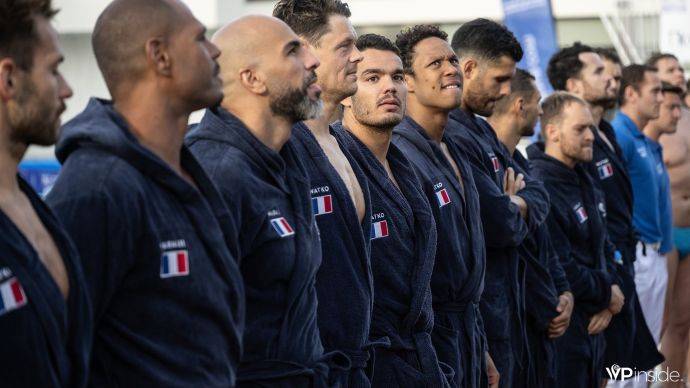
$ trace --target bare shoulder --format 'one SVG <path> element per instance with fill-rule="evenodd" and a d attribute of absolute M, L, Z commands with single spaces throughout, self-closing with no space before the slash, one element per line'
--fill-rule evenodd
<path fill-rule="evenodd" d="M 664 148 L 664 161 L 670 168 L 678 165 L 687 163 L 688 159 L 690 159 L 690 110 L 684 109 L 680 120 L 678 124 L 676 133 L 669 135 L 664 135 L 660 138 L 660 142 Z"/>

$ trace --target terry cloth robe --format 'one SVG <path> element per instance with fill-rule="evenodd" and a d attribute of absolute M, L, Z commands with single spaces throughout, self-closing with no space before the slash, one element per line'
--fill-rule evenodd
<path fill-rule="evenodd" d="M 516 172 L 521 172 L 497 138 L 494 131 L 486 121 L 459 109 L 451 111 L 446 131 L 468 154 L 480 198 L 481 215 L 487 248 L 487 264 L 486 287 L 480 304 L 490 352 L 505 386 L 520 387 L 528 383 L 520 371 L 528 368 L 527 350 L 524 314 L 524 266 L 518 254 L 518 248 L 529 232 L 545 221 L 549 207 L 549 198 L 541 183 L 525 175 L 526 187 L 517 194 L 528 204 L 527 220 L 523 219 L 517 205 L 513 204 L 503 190 L 503 180 L 506 169 L 511 166 Z"/>
<path fill-rule="evenodd" d="M 231 230 L 232 221 L 219 193 L 186 147 L 181 148 L 181 165 L 195 182 L 198 190 L 145 147 L 132 135 L 124 118 L 116 112 L 110 102 L 92 99 L 84 111 L 64 126 L 55 153 L 64 166 L 47 200 L 75 242 L 80 255 L 94 310 L 95 330 L 89 385 L 96 387 L 201 387 L 229 387 L 235 385 L 236 370 L 241 356 L 241 342 L 244 320 L 244 290 L 238 265 L 228 249 L 223 230 Z"/>
<path fill-rule="evenodd" d="M 247 297 L 246 323 L 243 339 L 244 351 L 238 374 L 238 387 L 268 385 L 276 387 L 328 386 L 329 366 L 322 359 L 324 355 L 316 320 L 317 301 L 314 280 L 321 261 L 321 247 L 313 215 L 306 172 L 291 144 L 287 142 L 279 153 L 269 148 L 254 136 L 238 118 L 222 108 L 207 111 L 200 123 L 187 135 L 186 143 L 216 184 L 227 204 L 238 231 L 240 265 Z M 341 362 L 347 366 L 348 360 L 340 353 Z"/>
<path fill-rule="evenodd" d="M 335 132 L 343 131 L 343 135 L 347 137 L 343 142 L 357 159 L 368 179 L 372 206 L 371 251 L 372 270 L 374 278 L 374 306 L 370 336 L 374 338 L 387 337 L 391 340 L 391 348 L 375 350 L 375 365 L 372 384 L 376 387 L 444 387 L 448 384 L 439 364 L 431 339 L 433 317 L 430 284 L 433 269 L 436 244 L 436 232 L 433 217 L 420 183 L 409 163 L 400 150 L 392 143 L 388 148 L 387 159 L 399 188 L 391 181 L 385 169 L 370 150 L 352 134 L 347 133 L 338 122 L 334 127 Z M 450 368 L 446 366 L 446 372 L 451 373 Z"/>
<path fill-rule="evenodd" d="M 0 210 L 0 249 L 3 253 L 0 257 L 0 334 L 0 384 L 4 387 L 85 387 L 87 383 L 87 374 L 93 327 L 91 307 L 83 275 L 76 250 L 53 214 L 25 180 L 17 176 L 19 187 L 28 198 L 34 210 L 47 231 L 52 237 L 62 257 L 69 283 L 69 292 L 66 300 L 54 279 L 42 262 L 31 243 L 5 213 Z"/>
<path fill-rule="evenodd" d="M 625 297 L 625 303 L 621 312 L 614 317 L 605 332 L 606 341 L 605 366 L 617 365 L 642 370 L 648 370 L 663 361 L 663 357 L 658 351 L 656 345 L 642 313 L 634 282 L 634 262 L 636 255 L 637 236 L 633 224 L 633 192 L 625 161 L 620 147 L 617 142 L 614 128 L 606 121 L 602 119 L 598 128 L 603 131 L 613 147 L 613 150 L 595 130 L 594 154 L 592 162 L 587 164 L 588 170 L 593 180 L 604 193 L 606 208 L 606 221 L 609 237 L 620 254 L 615 266 L 617 274 L 621 281 L 621 289 Z"/>
<path fill-rule="evenodd" d="M 609 247 L 604 217 L 605 210 L 601 194 L 597 191 L 591 178 L 583 166 L 579 164 L 573 169 L 544 153 L 542 144 L 534 144 L 527 148 L 533 168 L 534 176 L 542 180 L 551 197 L 551 209 L 547 221 L 551 238 L 568 278 L 575 300 L 575 306 L 569 327 L 564 335 L 556 340 L 558 364 L 558 386 L 578 388 L 599 387 L 602 376 L 605 340 L 603 333 L 589 336 L 587 329 L 591 316 L 607 308 L 610 301 L 612 284 L 617 283 L 617 278 L 607 270 L 613 260 L 613 250 Z"/>
<path fill-rule="evenodd" d="M 556 310 L 559 302 L 559 296 L 570 289 L 565 272 L 562 267 L 555 250 L 552 246 L 546 223 L 542 223 L 534 230 L 530 232 L 518 249 L 520 256 L 525 262 L 525 298 L 527 339 L 529 354 L 529 362 L 527 386 L 548 388 L 557 386 L 557 375 L 555 341 L 548 337 L 548 330 L 551 320 L 559 314 Z M 512 155 L 514 164 L 520 168 L 522 173 L 532 176 L 531 167 L 528 161 L 517 149 Z"/>
<path fill-rule="evenodd" d="M 434 314 L 434 325 L 432 340 L 440 361 L 451 366 L 454 372 L 453 387 L 476 387 L 486 378 L 485 363 L 486 341 L 482 319 L 479 310 L 479 301 L 484 285 L 485 259 L 485 246 L 480 219 L 478 195 L 466 155 L 446 135 L 442 138 L 462 175 L 462 183 L 459 182 L 450 164 L 439 147 L 414 120 L 406 116 L 394 131 L 393 142 L 409 160 L 418 176 L 435 220 L 437 232 L 437 247 L 431 285 Z"/>
<path fill-rule="evenodd" d="M 386 344 L 387 339 L 379 339 L 373 342 L 369 341 L 369 335 L 373 305 L 373 280 L 371 271 L 369 235 L 371 226 L 371 207 L 366 177 L 354 158 L 340 142 L 340 148 L 348 160 L 362 189 L 366 207 L 364 217 L 360 223 L 348 189 L 309 129 L 303 122 L 293 126 L 292 142 L 299 157 L 306 167 L 310 181 L 312 206 L 320 234 L 323 257 L 316 279 L 316 290 L 318 298 L 318 325 L 325 352 L 341 351 L 349 356 L 352 370 L 343 385 L 350 387 L 370 387 L 371 367 L 369 360 L 372 347 Z M 331 128 L 331 134 L 338 138 Z"/>

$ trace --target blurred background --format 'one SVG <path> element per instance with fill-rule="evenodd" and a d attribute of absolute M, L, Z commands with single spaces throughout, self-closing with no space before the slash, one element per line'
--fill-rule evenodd
<path fill-rule="evenodd" d="M 539 86 L 546 94 L 550 91 L 543 72 L 549 57 L 560 46 L 580 41 L 591 46 L 613 48 L 619 53 L 624 63 L 641 62 L 654 51 L 670 51 L 677 55 L 686 67 L 690 66 L 690 0 L 433 0 L 349 0 L 348 3 L 352 12 L 352 21 L 359 34 L 373 32 L 393 38 L 402 27 L 424 23 L 438 24 L 450 35 L 464 22 L 480 17 L 488 18 L 505 23 L 516 35 L 525 49 L 525 57 L 520 65 L 537 75 Z M 61 10 L 55 20 L 55 25 L 61 36 L 61 42 L 66 58 L 62 71 L 74 91 L 74 96 L 67 102 L 68 108 L 63 117 L 64 123 L 82 110 L 91 96 L 108 97 L 108 93 L 102 80 L 92 53 L 90 41 L 92 28 L 99 14 L 109 2 L 108 0 L 54 0 L 55 6 Z M 208 28 L 210 34 L 223 24 L 242 15 L 257 13 L 270 14 L 274 4 L 274 0 L 183 0 Z M 24 172 L 29 172 L 29 179 L 38 187 L 49 187 L 57 167 L 52 148 L 32 147 L 21 166 Z M 192 121 L 198 120 L 198 114 L 192 117 Z"/>

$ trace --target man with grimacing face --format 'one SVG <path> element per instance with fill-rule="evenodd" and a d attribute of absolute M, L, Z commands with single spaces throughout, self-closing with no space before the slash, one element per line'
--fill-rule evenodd
<path fill-rule="evenodd" d="M 527 384 L 531 387 L 551 387 L 557 385 L 555 341 L 564 334 L 569 325 L 573 309 L 573 295 L 564 270 L 552 245 L 547 225 L 543 223 L 530 232 L 518 249 L 518 253 L 525 264 L 525 304 L 527 343 L 529 347 L 530 361 L 527 373 Z M 533 76 L 525 70 L 517 69 L 511 81 L 511 91 L 509 95 L 497 101 L 492 114 L 487 120 L 495 132 L 498 139 L 505 148 L 515 164 L 527 175 L 532 175 L 530 163 L 516 148 L 523 136 L 532 136 L 537 120 L 542 113 L 540 104 L 541 96 Z"/>
<path fill-rule="evenodd" d="M 3 366 L 0 370 L 0 381 L 6 386 L 59 387 L 86 387 L 93 326 L 92 312 L 78 255 L 64 229 L 38 195 L 18 173 L 18 165 L 31 144 L 49 146 L 55 142 L 66 100 L 71 97 L 72 91 L 59 70 L 63 57 L 56 31 L 50 22 L 56 13 L 50 0 L 5 2 L 0 9 L 0 247 L 4 253 L 0 259 L 0 322 L 2 346 L 0 352 Z"/>
<path fill-rule="evenodd" d="M 434 264 L 436 237 L 433 217 L 420 183 L 407 159 L 399 148 L 391 143 L 393 129 L 403 119 L 406 103 L 407 87 L 398 48 L 389 40 L 379 35 L 370 34 L 358 37 L 357 46 L 364 58 L 358 65 L 356 94 L 343 101 L 344 117 L 341 126 L 349 132 L 348 143 L 367 176 L 372 208 L 371 259 L 375 290 L 371 334 L 374 338 L 386 336 L 391 340 L 391 348 L 375 350 L 375 364 L 372 386 L 446 386 L 447 382 L 430 342 L 417 340 L 430 335 L 433 324 L 433 312 L 431 304 L 430 282 Z"/>
<path fill-rule="evenodd" d="M 216 105 L 222 99 L 221 80 L 217 77 L 219 49 L 205 38 L 205 28 L 179 0 L 115 0 L 107 6 L 97 20 L 92 38 L 95 57 L 113 100 L 92 99 L 85 110 L 64 126 L 55 152 L 63 167 L 47 201 L 72 237 L 80 256 L 93 307 L 95 323 L 89 378 L 89 386 L 155 386 L 178 387 L 201 386 L 235 386 L 241 354 L 245 296 L 237 261 L 233 255 L 238 250 L 232 237 L 223 233 L 233 227 L 222 197 L 192 154 L 183 144 L 189 116 L 193 111 Z"/>
<path fill-rule="evenodd" d="M 636 237 L 633 222 L 633 190 L 622 153 L 613 128 L 604 116 L 605 111 L 615 107 L 620 83 L 620 65 L 605 64 L 616 61 L 615 53 L 606 53 L 611 60 L 605 60 L 594 48 L 577 43 L 559 50 L 550 60 L 547 72 L 550 81 L 555 90 L 563 90 L 573 93 L 587 102 L 596 124 L 593 130 L 595 139 L 593 147 L 593 160 L 585 165 L 594 181 L 604 193 L 607 216 L 607 233 L 618 253 L 614 253 L 614 260 L 608 266 L 616 276 L 616 284 L 612 286 L 612 311 L 617 312 L 615 306 L 623 302 L 623 308 L 614 317 L 605 332 L 606 346 L 604 365 L 609 366 L 614 364 L 625 367 L 648 369 L 660 362 L 660 355 L 644 321 L 634 282 L 634 268 Z"/>
<path fill-rule="evenodd" d="M 526 384 L 526 374 L 521 374 L 518 365 L 527 363 L 524 307 L 521 301 L 524 288 L 523 264 L 517 250 L 529 231 L 544 222 L 548 209 L 548 197 L 541 183 L 529 177 L 513 162 L 512 158 L 500 144 L 493 129 L 487 121 L 475 115 L 490 116 L 499 100 L 510 93 L 510 85 L 517 63 L 523 56 L 522 48 L 512 33 L 503 26 L 487 19 L 477 19 L 462 25 L 455 33 L 451 44 L 460 61 L 459 65 L 463 81 L 463 93 L 461 103 L 451 112 L 447 133 L 469 154 L 480 199 L 481 216 L 487 249 L 487 263 L 486 286 L 480 303 L 490 353 L 506 386 L 521 386 Z"/>
<path fill-rule="evenodd" d="M 605 212 L 604 201 L 584 165 L 592 160 L 594 136 L 592 129 L 594 121 L 587 103 L 573 94 L 557 91 L 542 102 L 541 133 L 545 141 L 536 143 L 528 147 L 528 153 L 535 177 L 543 181 L 551 199 L 550 211 L 546 222 L 553 246 L 566 273 L 575 297 L 575 302 L 570 324 L 562 337 L 556 340 L 558 386 L 599 388 L 603 378 L 605 341 L 603 333 L 612 316 L 610 305 L 613 276 L 607 269 L 608 263 L 613 260 L 614 249 L 608 242 L 605 230 Z"/>
<path fill-rule="evenodd" d="M 292 140 L 308 173 L 313 211 L 320 232 L 323 257 L 316 279 L 316 291 L 318 299 L 318 324 L 324 348 L 327 353 L 338 350 L 348 354 L 352 367 L 344 374 L 342 384 L 346 386 L 366 387 L 371 385 L 367 370 L 371 365 L 370 357 L 374 347 L 387 345 L 387 339 L 369 337 L 374 292 L 370 258 L 371 209 L 366 177 L 355 159 L 341 142 L 348 135 L 342 130 L 336 130 L 330 125 L 340 109 L 340 103 L 357 91 L 357 66 L 362 58 L 355 45 L 356 34 L 349 19 L 351 13 L 347 4 L 339 0 L 280 0 L 275 5 L 273 15 L 288 24 L 299 37 L 303 39 L 319 60 L 320 65 L 316 70 L 324 110 L 317 117 L 295 124 L 292 133 Z"/>
<path fill-rule="evenodd" d="M 450 381 L 452 387 L 480 386 L 482 377 L 488 372 L 491 386 L 497 386 L 499 377 L 484 346 L 483 329 L 478 303 L 482 288 L 485 260 L 485 250 L 479 212 L 478 195 L 466 155 L 444 134 L 449 112 L 459 104 L 461 96 L 461 83 L 457 58 L 447 42 L 447 34 L 432 25 L 419 25 L 397 34 L 396 45 L 400 50 L 408 90 L 406 116 L 394 131 L 393 142 L 407 157 L 419 179 L 436 224 L 437 240 L 434 268 L 431 279 L 434 319 L 431 341 L 440 362 L 451 367 L 456 376 Z"/>
<path fill-rule="evenodd" d="M 643 314 L 656 346 L 660 344 L 666 292 L 668 283 L 667 254 L 673 249 L 672 234 L 669 221 L 665 215 L 670 215 L 670 198 L 664 175 L 658 172 L 665 172 L 661 150 L 657 143 L 645 136 L 643 131 L 649 122 L 659 117 L 660 106 L 663 101 L 662 86 L 657 69 L 646 65 L 631 65 L 623 69 L 621 88 L 619 95 L 620 110 L 612 122 L 631 183 L 633 191 L 633 224 L 637 233 L 634 268 L 635 285 Z M 646 384 L 644 377 L 635 381 L 636 387 Z"/>
<path fill-rule="evenodd" d="M 321 259 L 321 246 L 312 212 L 307 173 L 289 140 L 294 123 L 319 116 L 321 107 L 320 89 L 316 84 L 315 70 L 320 64 L 311 51 L 285 23 L 274 17 L 253 15 L 240 18 L 221 28 L 211 40 L 222 51 L 219 60 L 224 97 L 219 107 L 207 109 L 202 120 L 186 137 L 186 142 L 220 190 L 226 203 L 231 204 L 230 213 L 234 227 L 224 231 L 237 240 L 244 284 L 247 294 L 247 312 L 243 342 L 243 356 L 238 372 L 238 387 L 266 384 L 293 387 L 328 385 L 329 365 L 325 360 L 316 320 L 317 302 L 314 281 Z M 342 354 L 339 361 L 348 364 Z"/>

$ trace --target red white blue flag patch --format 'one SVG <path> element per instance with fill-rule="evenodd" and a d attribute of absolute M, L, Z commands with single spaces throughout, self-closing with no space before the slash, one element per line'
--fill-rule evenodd
<path fill-rule="evenodd" d="M 168 278 L 172 277 L 185 276 L 189 275 L 189 263 L 188 252 L 185 248 L 181 250 L 176 250 L 164 251 L 161 256 L 160 273 L 160 278 Z"/>
<path fill-rule="evenodd" d="M 371 240 L 386 237 L 389 235 L 388 225 L 386 220 L 381 220 L 383 221 L 373 222 L 371 225 Z"/>
<path fill-rule="evenodd" d="M 446 189 L 444 188 L 440 190 L 435 192 L 436 197 L 439 204 L 439 207 L 442 207 L 450 203 L 451 201 Z"/>
<path fill-rule="evenodd" d="M 599 163 L 601 163 L 602 164 L 597 164 L 597 168 L 599 177 L 601 180 L 606 179 L 612 176 L 613 176 L 614 172 L 613 168 L 611 164 L 608 160 L 609 159 L 606 159 Z"/>
<path fill-rule="evenodd" d="M 582 205 L 578 205 L 580 206 L 576 206 L 575 211 L 579 223 L 583 223 L 588 220 L 588 215 L 585 209 Z"/>
<path fill-rule="evenodd" d="M 20 283 L 16 277 L 13 277 L 0 284 L 0 315 L 2 315 L 13 310 L 15 310 L 27 304 L 27 298 L 23 289 Z"/>
<path fill-rule="evenodd" d="M 333 210 L 332 199 L 331 195 L 322 195 L 324 196 L 312 197 L 312 209 L 315 216 L 332 213 Z"/>
<path fill-rule="evenodd" d="M 279 218 L 274 218 L 270 220 L 271 225 L 281 238 L 291 236 L 295 234 L 294 230 L 288 222 L 284 217 L 277 217 Z"/>

